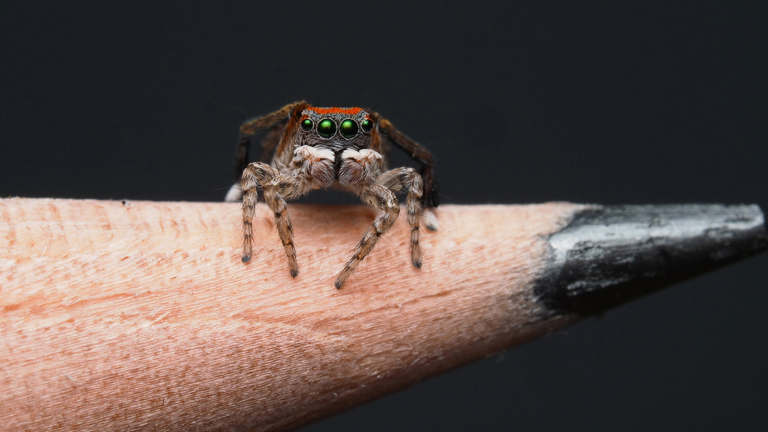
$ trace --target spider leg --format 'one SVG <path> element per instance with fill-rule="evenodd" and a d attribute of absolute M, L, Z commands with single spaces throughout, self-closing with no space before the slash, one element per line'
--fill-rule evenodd
<path fill-rule="evenodd" d="M 399 205 L 394 193 L 384 186 L 376 183 L 368 184 L 362 191 L 361 196 L 362 200 L 370 205 L 383 210 L 383 213 L 378 216 L 357 245 L 354 254 L 346 264 L 344 268 L 338 275 L 335 284 L 337 289 L 341 288 L 345 282 L 358 265 L 371 251 L 380 237 L 389 230 L 396 220 L 399 214 Z"/>
<path fill-rule="evenodd" d="M 376 182 L 393 192 L 397 192 L 403 189 L 407 190 L 406 206 L 407 212 L 407 220 L 410 227 L 410 237 L 411 259 L 414 266 L 420 269 L 422 264 L 421 253 L 421 249 L 419 243 L 419 222 L 422 211 L 420 200 L 423 193 L 423 185 L 421 176 L 412 168 L 404 167 L 390 170 L 381 174 L 377 179 Z"/>
<path fill-rule="evenodd" d="M 225 202 L 234 202 L 241 201 L 243 193 L 240 184 L 240 179 L 244 170 L 248 163 L 249 159 L 249 151 L 251 143 L 251 136 L 240 137 L 238 152 L 236 159 L 235 170 L 235 182 L 228 192 L 225 198 Z M 275 125 L 261 141 L 261 153 L 256 155 L 256 159 L 260 162 L 269 163 L 273 156 L 276 148 L 283 134 L 283 130 L 288 122 L 286 120 Z M 263 201 L 263 194 L 259 194 L 260 201 Z"/>
<path fill-rule="evenodd" d="M 307 102 L 301 101 L 287 105 L 272 113 L 248 120 L 241 125 L 238 141 L 238 148 L 235 163 L 235 183 L 226 194 L 225 202 L 235 202 L 241 199 L 243 192 L 239 186 L 239 181 L 242 174 L 249 162 L 252 135 L 263 129 L 272 129 L 261 142 L 262 147 L 259 161 L 267 163 L 271 160 L 275 150 L 282 137 L 282 132 L 291 117 L 297 110 L 301 111 L 307 106 Z"/>
<path fill-rule="evenodd" d="M 414 141 L 409 138 L 393 126 L 391 122 L 377 114 L 374 114 L 377 118 L 378 131 L 388 138 L 390 141 L 408 153 L 410 157 L 421 165 L 419 172 L 423 180 L 424 186 L 424 192 L 421 201 L 426 210 L 437 207 L 439 204 L 438 184 L 433 173 L 433 161 L 431 153 Z M 436 230 L 436 225 L 433 229 L 428 223 L 428 228 Z"/>
<path fill-rule="evenodd" d="M 265 201 L 274 214 L 276 226 L 287 257 L 291 276 L 296 277 L 299 271 L 293 239 L 293 230 L 286 206 L 285 198 L 289 199 L 304 194 L 312 185 L 303 177 L 296 177 L 286 174 L 280 174 L 277 169 L 261 162 L 254 162 L 247 166 L 243 173 L 242 179 L 243 201 L 243 221 L 244 229 L 242 262 L 248 262 L 252 256 L 253 229 L 252 222 L 254 216 L 259 187 L 263 192 Z"/>

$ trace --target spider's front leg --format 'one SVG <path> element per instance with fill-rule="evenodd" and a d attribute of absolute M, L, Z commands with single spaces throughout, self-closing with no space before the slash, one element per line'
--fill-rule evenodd
<path fill-rule="evenodd" d="M 368 255 L 373 248 L 380 237 L 389 230 L 396 220 L 399 214 L 399 205 L 394 193 L 385 187 L 379 184 L 374 183 L 366 186 L 361 193 L 361 198 L 368 204 L 384 211 L 376 218 L 371 226 L 366 232 L 356 247 L 355 253 L 346 264 L 344 268 L 337 277 L 335 284 L 337 289 L 341 288 L 360 262 Z"/>
<path fill-rule="evenodd" d="M 276 226 L 288 260 L 291 276 L 295 278 L 298 274 L 298 266 L 295 246 L 293 240 L 293 228 L 287 211 L 285 199 L 291 199 L 302 195 L 308 191 L 315 185 L 326 186 L 326 183 L 333 181 L 333 153 L 302 146 L 297 148 L 294 153 L 295 157 L 291 163 L 290 173 L 282 174 L 275 168 L 264 163 L 256 162 L 249 164 L 244 171 L 242 176 L 241 187 L 244 193 L 243 200 L 243 218 L 244 232 L 242 261 L 247 262 L 251 259 L 252 253 L 253 232 L 252 221 L 255 211 L 258 189 L 260 185 L 267 204 L 274 214 Z"/>
<path fill-rule="evenodd" d="M 269 129 L 271 130 L 262 142 L 261 157 L 261 162 L 269 162 L 283 134 L 285 127 L 292 118 L 307 106 L 306 102 L 300 101 L 283 107 L 279 110 L 264 116 L 253 118 L 243 123 L 240 127 L 240 134 L 238 140 L 238 149 L 235 164 L 235 183 L 226 194 L 225 202 L 236 202 L 241 200 L 244 192 L 241 187 L 239 179 L 248 164 L 251 143 L 251 139 L 258 131 Z"/>
<path fill-rule="evenodd" d="M 335 285 L 339 289 L 362 260 L 368 255 L 375 245 L 379 237 L 389 230 L 399 216 L 399 205 L 394 193 L 403 189 L 407 190 L 406 206 L 408 214 L 407 218 L 410 228 L 411 259 L 414 266 L 420 268 L 422 263 L 419 242 L 419 222 L 421 215 L 421 200 L 423 193 L 423 184 L 421 176 L 411 168 L 397 168 L 379 175 L 382 165 L 382 156 L 369 148 L 358 151 L 345 150 L 342 156 L 342 164 L 339 176 L 340 182 L 353 188 L 366 203 L 384 211 L 374 222 L 357 245 L 355 253 L 338 276 Z"/>
<path fill-rule="evenodd" d="M 269 207 L 273 210 L 280 235 L 283 240 L 283 232 L 287 232 L 288 242 L 284 241 L 292 274 L 295 267 L 297 272 L 297 264 L 295 264 L 295 250 L 288 254 L 289 248 L 293 249 L 291 236 L 292 228 L 285 207 L 284 200 L 276 194 L 273 187 L 268 187 L 280 174 L 278 170 L 264 163 L 255 162 L 248 165 L 243 172 L 241 182 L 241 189 L 243 193 L 243 202 L 242 206 L 244 233 L 242 262 L 250 261 L 252 254 L 253 232 L 252 222 L 258 197 L 258 189 L 260 188 L 264 191 L 265 199 L 268 194 L 271 199 L 267 201 Z"/>

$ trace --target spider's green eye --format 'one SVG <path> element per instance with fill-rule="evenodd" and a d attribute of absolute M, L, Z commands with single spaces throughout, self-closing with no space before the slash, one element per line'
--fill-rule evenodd
<path fill-rule="evenodd" d="M 373 122 L 370 120 L 364 120 L 362 123 L 362 129 L 367 132 L 371 130 L 373 126 Z"/>
<path fill-rule="evenodd" d="M 331 119 L 325 119 L 320 121 L 317 127 L 317 131 L 320 136 L 326 138 L 331 138 L 335 134 L 336 130 L 336 125 Z"/>
<path fill-rule="evenodd" d="M 312 126 L 313 128 L 313 124 L 312 120 L 308 119 L 306 119 L 301 122 L 301 127 L 306 131 L 311 130 Z"/>
<path fill-rule="evenodd" d="M 357 135 L 358 131 L 358 126 L 356 122 L 350 119 L 345 119 L 341 124 L 339 129 L 342 136 L 348 139 L 353 137 Z"/>

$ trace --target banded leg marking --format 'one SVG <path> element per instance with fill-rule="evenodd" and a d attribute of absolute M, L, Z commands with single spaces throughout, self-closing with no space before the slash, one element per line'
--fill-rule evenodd
<path fill-rule="evenodd" d="M 423 193 L 423 184 L 421 176 L 412 168 L 404 168 L 393 169 L 382 174 L 376 181 L 394 193 L 403 189 L 407 190 L 406 206 L 407 212 L 407 219 L 410 229 L 410 243 L 412 264 L 417 268 L 421 268 L 422 262 L 421 250 L 419 242 L 419 236 L 420 218 L 422 213 L 421 200 Z"/>
<path fill-rule="evenodd" d="M 337 289 L 341 288 L 346 281 L 357 266 L 371 251 L 380 237 L 389 230 L 396 220 L 399 214 L 399 206 L 395 195 L 387 188 L 379 184 L 371 184 L 364 191 L 361 197 L 366 203 L 382 210 L 384 212 L 376 218 L 371 226 L 366 232 L 356 247 L 355 253 L 346 264 L 344 268 L 338 275 L 335 284 Z"/>
<path fill-rule="evenodd" d="M 252 256 L 253 231 L 252 222 L 256 207 L 258 186 L 261 186 L 267 204 L 274 214 L 276 226 L 287 257 L 291 276 L 296 277 L 299 271 L 293 239 L 293 228 L 287 211 L 285 199 L 300 195 L 308 189 L 308 184 L 301 178 L 281 174 L 274 168 L 261 162 L 254 162 L 247 166 L 243 173 L 242 188 L 244 192 L 243 203 L 243 215 L 244 233 L 242 262 L 248 262 Z"/>

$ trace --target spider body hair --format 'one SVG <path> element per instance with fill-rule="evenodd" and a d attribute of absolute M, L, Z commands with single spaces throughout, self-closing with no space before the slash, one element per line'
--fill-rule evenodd
<path fill-rule="evenodd" d="M 364 202 L 382 211 L 356 246 L 356 251 L 336 278 L 335 286 L 340 289 L 360 262 L 369 254 L 380 237 L 389 230 L 397 219 L 400 209 L 395 193 L 405 190 L 407 218 L 410 229 L 411 263 L 421 269 L 422 262 L 419 235 L 420 218 L 426 208 L 425 220 L 429 229 L 437 230 L 437 221 L 429 209 L 438 206 L 437 184 L 434 179 L 431 154 L 418 144 L 408 138 L 377 113 L 363 108 L 314 107 L 305 102 L 297 102 L 265 116 L 249 120 L 241 126 L 235 170 L 240 179 L 227 194 L 227 201 L 243 200 L 243 262 L 248 262 L 252 255 L 253 232 L 252 221 L 259 196 L 263 198 L 274 214 L 277 229 L 287 257 L 291 276 L 296 277 L 299 272 L 291 222 L 286 207 L 286 200 L 298 198 L 312 190 L 322 188 L 339 188 L 354 193 Z M 387 170 L 383 137 L 406 151 L 420 166 L 419 172 L 412 168 L 404 167 Z M 250 141 L 254 134 L 266 129 L 259 161 L 249 163 Z"/>

